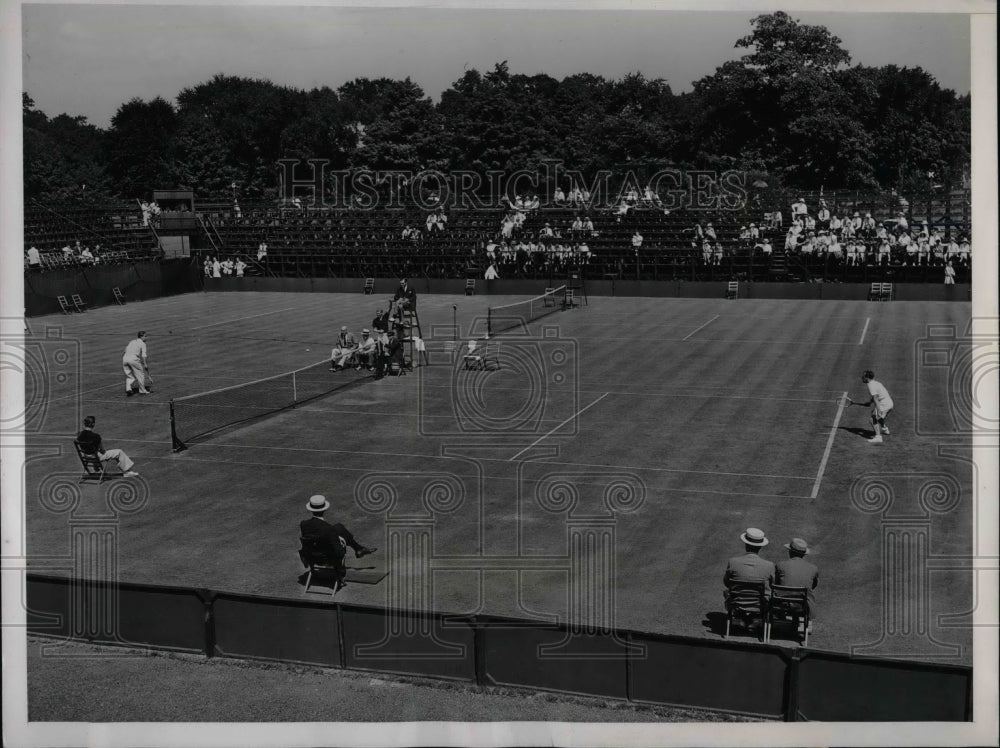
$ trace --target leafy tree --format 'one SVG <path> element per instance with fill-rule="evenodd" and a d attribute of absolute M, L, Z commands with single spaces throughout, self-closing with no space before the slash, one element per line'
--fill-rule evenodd
<path fill-rule="evenodd" d="M 120 106 L 112 121 L 105 141 L 107 170 L 122 195 L 133 197 L 148 196 L 154 189 L 168 186 L 170 170 L 169 155 L 172 141 L 178 129 L 178 118 L 173 106 L 160 96 L 149 102 L 134 98 Z"/>

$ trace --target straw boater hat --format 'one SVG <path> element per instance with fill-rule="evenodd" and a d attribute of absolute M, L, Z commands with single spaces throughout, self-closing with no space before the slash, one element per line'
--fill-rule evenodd
<path fill-rule="evenodd" d="M 764 531 L 754 527 L 750 527 L 740 536 L 742 541 L 747 545 L 759 547 L 763 547 L 769 544 L 769 541 L 766 537 Z"/>
<path fill-rule="evenodd" d="M 320 512 L 325 511 L 330 508 L 330 504 L 323 495 L 313 495 L 307 503 L 307 509 L 312 512 Z"/>
<path fill-rule="evenodd" d="M 806 541 L 800 538 L 793 538 L 790 543 L 784 544 L 785 549 L 804 555 L 808 554 L 809 550 Z"/>

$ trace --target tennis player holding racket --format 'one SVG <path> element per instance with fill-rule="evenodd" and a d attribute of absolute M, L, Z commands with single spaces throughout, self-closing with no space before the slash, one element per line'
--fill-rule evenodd
<path fill-rule="evenodd" d="M 848 405 L 872 406 L 871 420 L 874 430 L 874 435 L 868 442 L 879 444 L 884 442 L 882 434 L 889 435 L 890 431 L 885 421 L 893 407 L 893 402 L 885 386 L 874 378 L 874 372 L 870 370 L 865 370 L 862 376 L 862 381 L 867 387 L 870 394 L 869 400 L 865 402 L 856 402 L 848 397 Z"/>

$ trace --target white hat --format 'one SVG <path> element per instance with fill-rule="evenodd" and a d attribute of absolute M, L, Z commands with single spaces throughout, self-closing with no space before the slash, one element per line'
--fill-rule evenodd
<path fill-rule="evenodd" d="M 309 500 L 307 504 L 307 509 L 312 512 L 320 512 L 325 511 L 330 508 L 330 504 L 323 495 L 313 495 Z"/>
<path fill-rule="evenodd" d="M 740 536 L 742 541 L 747 545 L 759 547 L 763 547 L 769 544 L 769 542 L 765 535 L 764 531 L 757 528 L 750 527 Z"/>

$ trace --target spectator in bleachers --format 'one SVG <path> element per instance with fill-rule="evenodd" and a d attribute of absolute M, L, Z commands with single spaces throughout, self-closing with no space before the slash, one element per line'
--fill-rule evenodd
<path fill-rule="evenodd" d="M 561 187 L 557 185 L 555 189 L 553 198 L 554 202 L 558 205 L 563 205 L 566 201 L 566 196 Z"/>
<path fill-rule="evenodd" d="M 755 249 L 759 249 L 765 257 L 769 257 L 773 252 L 773 248 L 768 238 L 764 237 L 756 246 L 755 244 Z"/>
<path fill-rule="evenodd" d="M 26 254 L 28 269 L 39 269 L 41 265 L 41 256 L 39 250 L 33 245 L 28 248 Z"/>
<path fill-rule="evenodd" d="M 226 258 L 222 263 L 222 271 L 223 275 L 228 277 L 232 275 L 234 271 L 234 264 L 231 258 Z"/>
<path fill-rule="evenodd" d="M 546 222 L 543 228 L 540 230 L 539 235 L 540 238 L 553 238 L 554 234 L 553 230 L 549 222 Z"/>
<path fill-rule="evenodd" d="M 740 537 L 744 544 L 744 554 L 729 558 L 723 580 L 725 588 L 724 595 L 728 607 L 728 592 L 734 583 L 747 582 L 764 582 L 765 588 L 765 594 L 769 594 L 775 579 L 775 565 L 771 562 L 760 557 L 760 551 L 770 543 L 761 529 L 750 527 Z"/>
<path fill-rule="evenodd" d="M 843 250 L 838 238 L 837 238 L 836 234 L 830 234 L 827 249 L 828 254 L 839 262 L 843 255 Z"/>
<path fill-rule="evenodd" d="M 897 216 L 896 221 L 896 231 L 901 232 L 908 231 L 909 227 L 908 221 L 903 211 L 900 211 Z"/>
<path fill-rule="evenodd" d="M 781 210 L 776 210 L 771 213 L 770 225 L 772 229 L 781 229 L 783 226 L 783 218 Z"/>
<path fill-rule="evenodd" d="M 843 226 L 843 222 L 841 218 L 835 214 L 830 216 L 828 228 L 832 234 L 836 235 L 839 239 Z"/>
<path fill-rule="evenodd" d="M 244 277 L 245 270 L 248 264 L 244 262 L 242 257 L 238 257 L 235 264 L 235 274 L 237 278 Z"/>
<path fill-rule="evenodd" d="M 715 266 L 721 265 L 724 255 L 724 250 L 721 242 L 716 242 L 714 249 L 713 258 L 713 262 Z"/>
<path fill-rule="evenodd" d="M 840 235 L 841 239 L 849 239 L 855 237 L 855 229 L 853 221 L 850 218 L 846 217 L 840 221 Z"/>
<path fill-rule="evenodd" d="M 222 265 L 218 258 L 213 257 L 212 266 L 212 278 L 221 278 L 222 274 Z"/>
<path fill-rule="evenodd" d="M 431 212 L 427 217 L 425 223 L 427 233 L 431 233 L 435 230 L 440 228 L 437 222 L 438 216 L 436 212 Z"/>
<path fill-rule="evenodd" d="M 786 252 L 793 252 L 799 247 L 800 228 L 797 224 L 793 223 L 789 228 L 786 234 L 784 248 Z"/>
<path fill-rule="evenodd" d="M 817 230 L 817 223 L 814 217 L 807 214 L 803 220 L 803 225 L 805 230 L 811 232 Z"/>
<path fill-rule="evenodd" d="M 831 214 L 824 199 L 821 199 L 820 202 L 816 217 L 816 222 L 817 228 L 821 230 L 830 228 Z"/>
<path fill-rule="evenodd" d="M 740 227 L 738 236 L 739 240 L 745 242 L 750 240 L 750 233 L 749 228 L 745 225 Z"/>
<path fill-rule="evenodd" d="M 891 252 L 891 247 L 887 237 L 878 242 L 877 261 L 879 265 L 885 265 L 889 263 Z"/>
<path fill-rule="evenodd" d="M 570 231 L 574 233 L 578 233 L 583 231 L 583 222 L 582 217 L 578 214 L 575 218 L 570 227 Z"/>
<path fill-rule="evenodd" d="M 876 232 L 876 223 L 870 212 L 867 212 L 861 222 L 861 226 L 858 233 L 865 238 L 870 238 L 875 236 Z"/>
<path fill-rule="evenodd" d="M 959 244 L 959 260 L 965 267 L 969 266 L 971 259 L 971 244 L 967 237 L 962 237 Z"/>
<path fill-rule="evenodd" d="M 860 232 L 863 224 L 863 220 L 861 217 L 859 212 L 855 211 L 853 214 L 851 221 L 852 230 L 855 235 Z"/>
<path fill-rule="evenodd" d="M 955 285 L 955 272 L 952 261 L 948 259 L 944 272 L 944 285 Z"/>
<path fill-rule="evenodd" d="M 713 253 L 713 249 L 710 241 L 706 238 L 702 244 L 702 255 L 703 263 L 707 265 L 711 264 L 712 260 Z"/>
<path fill-rule="evenodd" d="M 751 223 L 749 227 L 749 237 L 750 241 L 757 242 L 760 238 L 760 229 L 755 223 Z"/>
<path fill-rule="evenodd" d="M 88 245 L 87 247 L 84 247 L 80 254 L 80 261 L 85 264 L 90 265 L 94 264 L 96 260 L 91 250 Z"/>
<path fill-rule="evenodd" d="M 494 263 L 492 261 L 485 272 L 484 276 L 485 280 L 493 280 L 499 278 L 499 274 Z"/>
<path fill-rule="evenodd" d="M 930 260 L 930 246 L 928 240 L 922 236 L 916 243 L 917 247 L 916 254 L 916 260 L 918 265 L 925 266 L 929 264 Z"/>
<path fill-rule="evenodd" d="M 264 261 L 267 256 L 268 246 L 266 242 L 262 240 L 258 246 L 257 258 L 258 262 Z"/>
<path fill-rule="evenodd" d="M 637 249 L 641 248 L 643 243 L 644 239 L 642 235 L 637 228 L 632 237 L 632 244 L 633 248 Z"/>
<path fill-rule="evenodd" d="M 358 345 L 353 335 L 348 330 L 347 326 L 342 326 L 336 342 L 331 351 L 331 362 L 330 371 L 339 371 L 343 369 L 351 358 L 355 355 Z"/>
<path fill-rule="evenodd" d="M 775 566 L 774 583 L 781 586 L 806 588 L 807 592 L 807 600 L 809 608 L 810 618 L 809 630 L 811 631 L 813 622 L 817 616 L 817 610 L 814 591 L 818 584 L 818 567 L 804 559 L 809 552 L 807 542 L 800 538 L 794 538 L 784 546 L 788 551 L 788 559 L 778 562 Z"/>
<path fill-rule="evenodd" d="M 704 233 L 706 239 L 713 242 L 717 240 L 717 234 L 712 222 L 709 222 L 706 227 Z"/>
<path fill-rule="evenodd" d="M 647 185 L 644 191 L 644 198 L 645 202 L 651 205 L 659 205 L 661 202 L 659 197 L 655 191 L 653 190 L 652 185 Z"/>
<path fill-rule="evenodd" d="M 791 220 L 802 220 L 808 213 L 808 209 L 804 199 L 801 197 L 791 205 Z"/>
<path fill-rule="evenodd" d="M 577 246 L 576 253 L 581 263 L 588 264 L 590 261 L 592 253 L 586 241 L 581 241 L 581 243 Z"/>
<path fill-rule="evenodd" d="M 203 264 L 203 271 L 205 277 L 211 277 L 212 273 L 212 261 L 211 257 L 206 255 Z"/>
<path fill-rule="evenodd" d="M 73 248 L 68 244 L 65 244 L 62 249 L 62 253 L 64 260 L 73 260 L 74 256 Z"/>

